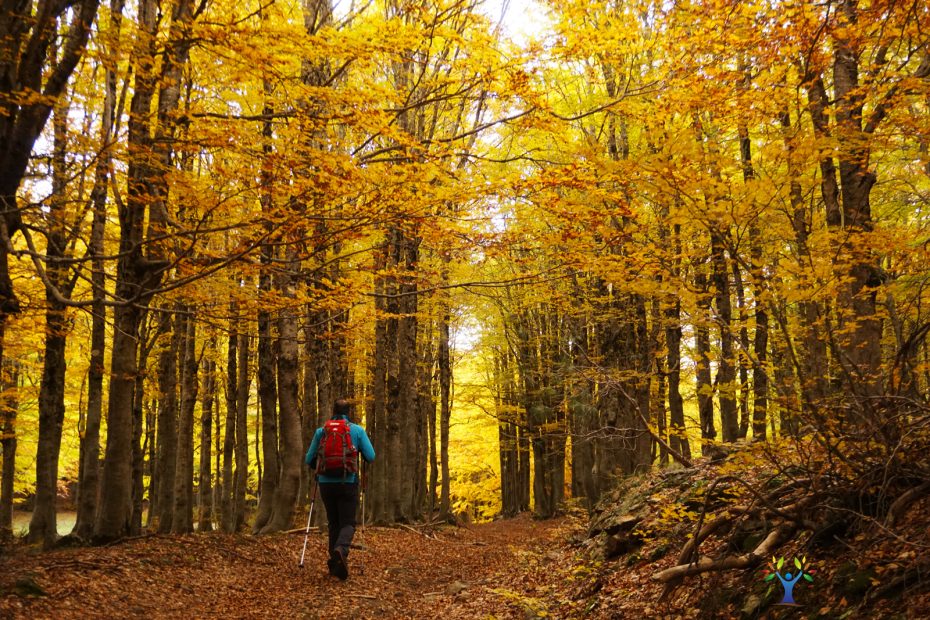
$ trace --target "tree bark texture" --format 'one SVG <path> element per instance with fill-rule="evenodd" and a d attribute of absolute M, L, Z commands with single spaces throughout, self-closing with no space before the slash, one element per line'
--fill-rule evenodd
<path fill-rule="evenodd" d="M 38 399 L 39 431 L 36 455 L 36 478 L 35 503 L 30 524 L 28 538 L 30 542 L 42 542 L 47 549 L 58 539 L 56 511 L 58 467 L 65 408 L 66 348 L 69 326 L 64 305 L 46 288 L 46 324 L 42 375 Z M 46 253 L 49 259 L 46 269 L 48 281 L 66 296 L 70 296 L 72 285 L 64 259 L 68 258 L 65 224 L 67 218 L 65 201 L 67 189 L 66 151 L 67 147 L 67 106 L 57 106 L 53 118 L 52 195 L 49 205 Z"/>
<path fill-rule="evenodd" d="M 177 362 L 181 346 L 180 324 L 170 312 L 164 312 L 159 318 L 159 329 L 162 349 L 159 354 L 158 373 L 159 395 L 158 400 L 156 466 L 154 478 L 156 494 L 151 509 L 155 511 L 158 517 L 158 533 L 170 533 L 172 525 L 174 506 L 174 492 L 177 467 L 178 415 L 178 379 Z"/>
<path fill-rule="evenodd" d="M 2 464 L 0 464 L 0 540 L 9 540 L 12 535 L 13 492 L 17 446 L 16 420 L 19 406 L 19 371 L 16 363 L 0 355 L 0 449 L 2 449 Z M 2 353 L 6 318 L 0 314 L 0 353 Z"/>
<path fill-rule="evenodd" d="M 180 534 L 193 532 L 193 515 L 194 441 L 194 410 L 198 395 L 198 366 L 196 352 L 196 323 L 188 306 L 183 305 L 178 316 L 177 329 L 183 331 L 180 350 L 180 403 L 177 432 L 176 470 L 173 491 L 173 509 L 171 529 L 173 533 Z"/>
<path fill-rule="evenodd" d="M 197 531 L 204 532 L 213 531 L 214 509 L 214 490 L 211 466 L 212 466 L 213 431 L 215 415 L 214 408 L 216 390 L 216 364 L 213 358 L 216 351 L 214 333 L 210 333 L 207 337 L 205 354 L 202 363 L 203 388 L 202 393 L 200 439 L 200 457 L 198 483 L 198 502 Z"/>

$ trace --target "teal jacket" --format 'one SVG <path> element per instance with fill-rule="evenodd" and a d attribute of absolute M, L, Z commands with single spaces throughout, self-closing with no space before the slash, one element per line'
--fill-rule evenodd
<path fill-rule="evenodd" d="M 357 449 L 362 458 L 369 463 L 375 460 L 375 452 L 366 432 L 362 427 L 354 423 L 350 422 L 350 435 L 353 446 Z M 313 462 L 319 449 L 319 445 L 322 438 L 323 428 L 321 427 L 316 430 L 310 446 L 306 454 L 305 462 L 308 466 Z M 353 483 L 358 481 L 358 474 L 352 474 L 344 478 L 340 477 L 323 475 L 317 475 L 318 483 Z M 347 415 L 341 417 L 348 421 Z"/>

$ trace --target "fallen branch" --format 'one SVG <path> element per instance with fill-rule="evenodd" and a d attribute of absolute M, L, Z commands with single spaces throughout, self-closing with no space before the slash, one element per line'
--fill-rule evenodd
<path fill-rule="evenodd" d="M 672 582 L 691 575 L 707 572 L 750 568 L 755 566 L 763 559 L 769 556 L 775 549 L 788 540 L 797 529 L 793 526 L 785 524 L 773 529 L 769 534 L 752 552 L 738 556 L 729 556 L 716 560 L 706 557 L 701 558 L 697 562 L 671 567 L 653 575 L 652 579 L 665 583 Z"/>
<path fill-rule="evenodd" d="M 904 570 L 895 574 L 892 579 L 867 595 L 867 601 L 871 603 L 880 599 L 897 595 L 899 591 L 907 587 L 921 582 L 922 576 L 925 576 L 930 568 L 930 562 L 925 561 L 911 566 Z"/>
<path fill-rule="evenodd" d="M 892 503 L 888 510 L 885 521 L 885 527 L 893 527 L 895 524 L 912 504 L 917 501 L 930 492 L 930 480 L 916 487 L 913 487 L 905 492 Z"/>
<path fill-rule="evenodd" d="M 694 466 L 693 462 L 685 457 L 673 448 L 659 435 L 653 431 L 648 422 L 641 412 L 637 409 L 640 420 L 642 421 L 649 435 L 667 451 L 675 460 L 688 469 L 692 469 Z"/>
<path fill-rule="evenodd" d="M 722 527 L 731 523 L 734 517 L 730 514 L 727 514 L 719 516 L 712 521 L 701 527 L 699 532 L 692 536 L 683 547 L 678 560 L 679 564 L 690 563 L 693 558 L 692 554 L 703 541 Z M 749 507 L 745 506 L 734 506 L 726 509 L 725 513 L 740 513 L 738 516 L 749 514 Z"/>
<path fill-rule="evenodd" d="M 302 527 L 284 531 L 281 533 L 286 535 L 293 534 L 304 534 L 308 531 L 306 527 Z M 311 526 L 309 529 L 312 531 L 319 531 L 321 528 L 317 526 Z"/>

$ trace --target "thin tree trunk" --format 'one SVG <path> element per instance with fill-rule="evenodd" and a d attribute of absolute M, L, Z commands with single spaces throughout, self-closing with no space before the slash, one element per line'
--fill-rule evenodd
<path fill-rule="evenodd" d="M 417 516 L 430 508 L 430 498 L 431 492 L 428 486 L 430 447 L 429 419 L 435 420 L 436 404 L 434 385 L 434 372 L 437 343 L 437 335 L 434 329 L 434 323 L 430 322 L 429 327 L 422 330 L 421 339 L 423 343 L 420 348 L 424 353 L 418 363 L 416 435 L 416 454 L 414 494 L 411 507 L 412 513 Z M 426 514 L 428 519 L 432 517 L 431 511 Z"/>
<path fill-rule="evenodd" d="M 250 348 L 250 337 L 246 334 L 240 333 L 237 347 L 238 361 L 237 365 L 239 374 L 237 379 L 235 435 L 236 440 L 235 455 L 236 466 L 233 499 L 233 526 L 232 531 L 237 532 L 242 528 L 246 517 L 246 494 L 249 476 L 248 447 L 248 409 L 251 377 L 249 370 Z"/>
<path fill-rule="evenodd" d="M 584 498 L 586 507 L 591 510 L 600 498 L 596 477 L 596 468 L 595 441 L 598 419 L 597 411 L 594 404 L 591 381 L 584 374 L 584 369 L 590 365 L 586 352 L 588 338 L 583 319 L 572 319 L 570 351 L 572 383 L 568 390 L 571 437 L 571 453 L 572 493 L 573 497 Z M 509 456 L 511 467 L 515 470 L 518 463 L 518 450 L 517 436 L 520 431 L 517 424 L 511 424 L 507 434 L 511 452 Z M 518 477 L 513 474 L 512 483 L 515 491 L 519 483 Z M 512 383 L 512 378 L 506 380 Z"/>
<path fill-rule="evenodd" d="M 43 359 L 43 370 L 38 399 L 39 431 L 35 465 L 36 471 L 35 504 L 29 528 L 28 541 L 41 542 L 48 549 L 58 538 L 56 512 L 58 466 L 65 409 L 64 396 L 66 369 L 66 346 L 68 329 L 65 307 L 50 290 L 46 290 L 46 323 Z M 53 121 L 52 191 L 46 253 L 49 258 L 46 270 L 49 281 L 66 296 L 70 296 L 67 269 L 62 259 L 66 258 L 66 233 L 63 227 L 68 174 L 66 168 L 68 106 L 57 106 Z"/>
<path fill-rule="evenodd" d="M 217 366 L 219 351 L 216 339 L 212 344 L 213 349 L 211 363 L 212 382 L 211 415 L 213 431 L 213 439 L 214 443 L 211 451 L 214 462 L 212 473 L 211 506 L 211 529 L 222 530 L 222 502 L 224 497 L 222 485 L 223 481 L 223 456 L 225 432 L 224 417 L 221 413 L 219 402 L 224 397 L 220 395 L 220 373 Z M 219 337 L 214 333 L 214 339 Z"/>
<path fill-rule="evenodd" d="M 699 265 L 695 280 L 696 286 L 701 297 L 697 303 L 703 314 L 695 325 L 695 337 L 697 357 L 695 361 L 695 371 L 696 387 L 702 442 L 702 454 L 706 456 L 712 452 L 711 442 L 715 441 L 716 435 L 714 420 L 713 399 L 714 387 L 711 381 L 710 354 L 711 350 L 709 329 L 706 324 L 710 304 L 706 297 L 707 283 L 706 276 Z"/>
<path fill-rule="evenodd" d="M 19 404 L 18 384 L 19 380 L 19 370 L 17 364 L 3 357 L 3 343 L 7 317 L 0 314 L 0 420 L 0 450 L 2 450 L 2 467 L 0 467 L 0 541 L 8 541 L 12 535 L 13 492 L 17 444 L 16 421 Z"/>
<path fill-rule="evenodd" d="M 280 310 L 278 324 L 277 389 L 280 428 L 279 447 L 279 476 L 273 500 L 272 514 L 261 530 L 263 534 L 289 529 L 297 499 L 303 460 L 301 450 L 302 439 L 299 409 L 297 318 L 293 310 L 286 308 Z M 289 254 L 286 272 L 296 272 L 299 266 L 295 246 L 291 245 L 287 250 Z M 277 288 L 287 294 L 294 286 L 289 276 L 282 275 Z"/>
<path fill-rule="evenodd" d="M 799 304 L 799 316 L 803 346 L 801 367 L 795 369 L 802 392 L 802 403 L 816 404 L 829 393 L 828 378 L 827 340 L 825 336 L 825 325 L 821 320 L 822 306 L 814 297 L 814 290 L 819 284 L 813 280 L 813 275 L 801 276 L 798 286 L 805 293 Z M 794 235 L 795 252 L 799 264 L 812 271 L 814 259 L 810 252 L 808 241 L 811 230 L 811 213 L 803 197 L 793 129 L 788 111 L 781 115 L 782 134 L 787 154 L 787 169 L 790 180 L 789 198 L 792 209 L 790 217 Z M 835 191 L 835 171 L 832 172 L 832 160 L 826 159 L 821 162 L 821 174 L 833 174 L 832 182 L 829 176 L 822 179 L 822 191 L 827 198 Z M 816 128 L 817 124 L 825 122 L 818 113 L 812 112 Z M 837 206 L 831 202 L 827 202 L 828 218 Z M 794 427 L 797 422 L 783 415 L 788 427 Z"/>
<path fill-rule="evenodd" d="M 681 300 L 677 294 L 665 310 L 667 359 L 666 361 L 668 400 L 671 435 L 671 444 L 679 454 L 690 460 L 691 450 L 685 423 L 683 400 L 680 393 L 681 373 L 681 344 L 682 338 L 681 315 Z M 681 278 L 681 224 L 674 224 L 672 232 L 673 237 L 672 246 L 674 254 L 672 269 L 672 277 L 676 279 Z"/>
<path fill-rule="evenodd" d="M 91 255 L 91 280 L 92 290 L 90 356 L 88 371 L 86 419 L 80 437 L 80 457 L 77 511 L 75 525 L 72 533 L 82 539 L 90 539 L 93 534 L 96 507 L 99 503 L 100 455 L 100 431 L 103 407 L 103 383 L 105 368 L 106 326 L 106 307 L 104 303 L 106 292 L 104 251 L 104 237 L 107 215 L 107 198 L 111 157 L 109 146 L 114 132 L 116 112 L 116 70 L 108 66 L 105 76 L 105 98 L 101 120 L 100 137 L 102 149 L 98 157 L 91 197 L 93 216 L 90 241 L 88 250 Z M 117 41 L 121 28 L 124 0 L 111 0 L 110 33 Z M 106 53 L 114 58 L 114 50 L 107 49 Z"/>
<path fill-rule="evenodd" d="M 661 342 L 665 335 L 665 331 L 661 328 L 662 316 L 659 299 L 655 297 L 651 303 L 651 320 L 653 337 L 649 340 L 655 343 L 654 370 L 656 385 L 651 395 L 652 399 L 652 409 L 656 425 L 656 433 L 665 444 L 658 441 L 652 440 L 652 459 L 655 460 L 657 455 L 660 466 L 668 466 L 669 456 L 666 446 L 669 441 L 669 426 L 666 405 L 667 378 L 668 374 L 666 366 L 667 356 Z"/>
<path fill-rule="evenodd" d="M 143 436 L 148 440 L 154 437 L 154 429 L 150 428 L 145 432 L 144 400 L 145 396 L 144 386 L 145 382 L 145 373 L 138 373 L 135 379 L 133 398 L 132 423 L 132 479 L 130 535 L 139 535 L 142 530 L 143 517 L 145 452 L 146 448 Z M 151 348 L 148 337 L 150 326 L 150 320 L 145 320 L 141 326 L 137 357 L 137 364 L 139 368 L 146 368 Z"/>
<path fill-rule="evenodd" d="M 258 317 L 258 389 L 261 429 L 261 448 L 259 502 L 252 533 L 259 533 L 265 526 L 271 517 L 274 496 L 279 480 L 276 365 L 276 349 L 271 318 L 267 312 L 260 311 Z M 260 289 L 266 291 L 270 291 L 270 276 L 262 275 Z"/>
<path fill-rule="evenodd" d="M 737 439 L 746 439 L 750 423 L 749 400 L 749 367 L 751 363 L 749 357 L 750 345 L 749 334 L 747 325 L 748 319 L 745 298 L 745 292 L 741 270 L 737 261 L 731 261 L 739 318 L 739 337 L 740 349 L 738 356 L 739 393 L 738 398 L 738 426 Z"/>
<path fill-rule="evenodd" d="M 688 438 L 685 423 L 683 400 L 680 392 L 681 372 L 681 342 L 682 338 L 681 319 L 681 306 L 680 301 L 677 297 L 666 310 L 667 323 L 666 332 L 667 359 L 666 366 L 668 375 L 667 380 L 667 385 L 671 434 L 671 443 L 678 453 L 690 460 L 691 456 L 690 442 Z"/>
<path fill-rule="evenodd" d="M 206 336 L 205 353 L 203 361 L 203 385 L 201 409 L 200 458 L 198 489 L 198 506 L 197 531 L 204 532 L 213 531 L 214 509 L 214 495 L 212 462 L 214 407 L 216 391 L 216 365 L 214 360 L 215 350 L 215 335 L 211 332 Z"/>
<path fill-rule="evenodd" d="M 159 393 L 157 425 L 157 463 L 154 475 L 156 479 L 156 496 L 154 504 L 151 509 L 157 512 L 159 533 L 167 533 L 171 531 L 174 507 L 174 493 L 177 463 L 178 411 L 177 389 L 178 381 L 177 363 L 180 347 L 180 325 L 169 312 L 164 312 L 159 318 L 160 323 L 158 330 L 162 340 L 162 349 L 159 355 L 158 373 Z"/>
<path fill-rule="evenodd" d="M 221 504 L 222 525 L 224 532 L 233 533 L 237 530 L 237 520 L 234 506 L 235 488 L 233 477 L 233 456 L 237 443 L 237 399 L 238 391 L 237 346 L 239 338 L 237 329 L 238 317 L 238 309 L 235 302 L 231 302 L 231 326 L 227 344 L 226 403 L 226 415 L 225 434 L 223 446 L 223 468 L 221 493 L 222 497 Z"/>
<path fill-rule="evenodd" d="M 440 502 L 440 517 L 447 520 L 451 514 L 451 497 L 449 455 L 449 436 L 451 416 L 451 390 L 452 374 L 450 348 L 450 316 L 448 311 L 443 311 L 438 328 L 438 359 L 440 402 L 440 463 L 441 479 Z"/>
<path fill-rule="evenodd" d="M 755 330 L 753 344 L 753 386 L 752 429 L 754 441 L 765 440 L 766 430 L 768 379 L 767 359 L 768 339 L 768 318 L 763 297 L 766 288 L 762 249 L 759 228 L 755 221 L 749 227 L 750 259 L 750 271 L 753 287 L 753 302 L 755 310 Z M 756 177 L 752 160 L 751 143 L 748 128 L 742 124 L 739 129 L 741 159 L 743 167 L 744 182 L 751 185 Z M 749 344 L 743 312 L 743 304 L 740 300 L 741 328 L 740 336 L 745 357 Z M 741 395 L 743 403 L 748 400 L 748 395 L 743 396 L 742 392 L 746 387 L 745 365 L 741 363 Z M 741 420 L 741 438 L 746 436 L 745 423 Z M 746 83 L 748 88 L 750 77 L 750 69 L 746 68 Z M 735 276 L 739 275 L 739 269 L 734 265 Z M 792 186 L 792 196 L 796 188 Z M 742 295 L 740 282 L 740 297 Z"/>
<path fill-rule="evenodd" d="M 148 406 L 145 417 L 146 421 L 146 437 L 145 442 L 147 449 L 147 472 L 149 476 L 149 483 L 148 492 L 149 502 L 146 521 L 146 528 L 151 528 L 153 520 L 156 514 L 156 508 L 154 500 L 158 495 L 157 484 L 156 465 L 158 461 L 157 454 L 157 417 L 158 407 L 157 400 L 148 396 Z"/>
<path fill-rule="evenodd" d="M 400 302 L 401 315 L 398 319 L 397 339 L 398 363 L 398 397 L 392 413 L 397 420 L 396 446 L 399 451 L 397 457 L 398 488 L 394 503 L 395 521 L 411 522 L 419 517 L 419 507 L 414 506 L 416 494 L 416 481 L 420 474 L 415 468 L 420 460 L 417 454 L 420 450 L 425 455 L 426 447 L 417 443 L 418 394 L 417 390 L 418 366 L 417 346 L 419 325 L 417 316 L 418 302 L 416 271 L 418 264 L 420 240 L 410 232 L 398 231 L 400 261 L 404 270 L 400 284 L 401 297 Z"/>
<path fill-rule="evenodd" d="M 181 354 L 182 364 L 180 370 L 180 406 L 178 422 L 175 483 L 174 488 L 174 501 L 171 531 L 177 534 L 193 532 L 193 487 L 194 465 L 194 410 L 198 395 L 198 365 L 196 355 L 196 323 L 191 315 L 190 308 L 186 305 L 181 308 L 178 323 L 178 329 L 183 331 Z"/>
<path fill-rule="evenodd" d="M 258 312 L 258 388 L 262 430 L 262 458 L 257 458 L 259 473 L 259 502 L 253 532 L 258 533 L 267 525 L 272 515 L 274 500 L 280 476 L 278 446 L 277 392 L 275 356 L 277 352 L 273 333 L 274 322 L 270 313 L 263 309 Z M 268 219 L 266 229 L 271 235 L 274 201 L 271 190 L 274 181 L 271 160 L 273 152 L 273 130 L 270 118 L 274 111 L 271 101 L 271 84 L 266 79 L 263 83 L 263 113 L 269 116 L 263 124 L 262 145 L 261 195 L 260 200 L 262 212 Z M 275 287 L 271 271 L 276 258 L 276 246 L 271 243 L 264 243 L 261 249 L 261 259 L 262 270 L 258 280 L 261 294 L 269 295 Z"/>
<path fill-rule="evenodd" d="M 713 271 L 714 297 L 717 314 L 716 319 L 720 334 L 720 351 L 716 381 L 719 398 L 722 437 L 724 442 L 735 442 L 739 435 L 739 421 L 737 415 L 735 392 L 736 370 L 734 360 L 734 353 L 732 325 L 732 306 L 730 294 L 729 271 L 724 247 L 725 231 L 720 229 L 711 230 L 711 259 Z"/>
<path fill-rule="evenodd" d="M 308 304 L 306 309 L 307 315 L 305 322 L 304 333 L 303 390 L 303 397 L 301 405 L 301 425 L 304 449 L 308 448 L 320 420 L 318 372 L 318 364 L 322 356 L 319 352 L 322 339 L 318 336 L 316 323 L 317 313 L 313 312 L 312 307 Z M 309 503 L 312 473 L 305 467 L 301 467 L 302 474 L 301 489 L 301 496 L 304 502 Z"/>
<path fill-rule="evenodd" d="M 437 417 L 438 409 L 436 406 L 438 400 L 439 392 L 438 382 L 434 382 L 431 386 L 433 401 L 433 405 L 429 412 L 427 422 L 428 426 L 429 450 L 428 508 L 428 517 L 431 521 L 435 513 L 438 501 L 437 490 L 437 486 L 439 482 L 439 468 L 437 442 L 438 438 L 437 427 Z M 441 345 L 441 336 L 437 335 L 437 358 L 438 356 L 438 350 Z M 437 360 L 437 370 L 438 368 L 438 358 Z"/>

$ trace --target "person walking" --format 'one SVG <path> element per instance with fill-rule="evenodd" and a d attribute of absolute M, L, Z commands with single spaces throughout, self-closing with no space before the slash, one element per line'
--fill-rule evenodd
<path fill-rule="evenodd" d="M 369 463 L 375 460 L 375 452 L 367 434 L 361 426 L 350 421 L 350 403 L 343 397 L 334 402 L 332 418 L 316 430 L 304 461 L 317 474 L 317 482 L 328 520 L 328 545 L 329 557 L 327 563 L 330 574 L 344 580 L 348 578 L 348 556 L 356 525 L 356 516 L 359 500 L 359 456 Z"/>

